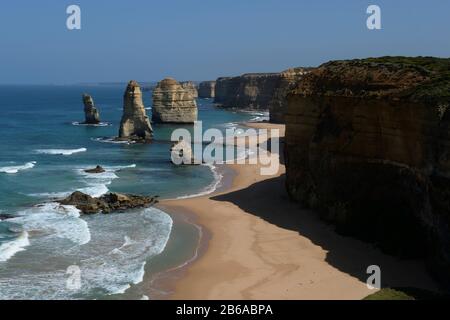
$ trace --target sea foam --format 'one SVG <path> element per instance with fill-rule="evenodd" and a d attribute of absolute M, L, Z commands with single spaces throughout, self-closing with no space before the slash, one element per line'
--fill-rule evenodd
<path fill-rule="evenodd" d="M 30 244 L 28 236 L 28 232 L 24 231 L 22 231 L 22 233 L 16 238 L 0 245 L 0 262 L 5 262 L 9 260 L 11 258 L 17 253 L 25 250 L 25 247 L 29 246 Z"/>
<path fill-rule="evenodd" d="M 103 127 L 110 126 L 113 124 L 106 122 L 102 122 L 95 124 L 90 124 L 79 122 L 72 122 L 72 125 L 77 126 L 84 126 L 99 127 Z"/>
<path fill-rule="evenodd" d="M 35 151 L 40 154 L 57 155 L 62 155 L 66 156 L 87 151 L 87 149 L 85 148 L 80 148 L 76 149 L 39 149 Z"/>
<path fill-rule="evenodd" d="M 190 194 L 177 197 L 176 199 L 188 199 L 211 194 L 217 190 L 221 183 L 223 178 L 223 175 L 218 172 L 216 166 L 212 164 L 202 164 L 202 166 L 206 166 L 210 169 L 213 174 L 213 181 L 206 187 L 199 192 L 194 194 Z"/>
<path fill-rule="evenodd" d="M 33 161 L 31 162 L 29 162 L 23 165 L 17 166 L 10 166 L 0 167 L 0 173 L 15 174 L 19 172 L 19 171 L 31 169 L 35 166 L 37 162 Z"/>
<path fill-rule="evenodd" d="M 46 203 L 25 210 L 18 213 L 19 217 L 8 220 L 10 222 L 20 224 L 25 231 L 29 232 L 33 231 L 42 232 L 49 234 L 49 237 L 55 237 L 69 240 L 76 244 L 81 245 L 88 243 L 91 238 L 89 227 L 85 220 L 80 218 L 80 211 L 73 206 L 61 205 L 57 203 Z"/>

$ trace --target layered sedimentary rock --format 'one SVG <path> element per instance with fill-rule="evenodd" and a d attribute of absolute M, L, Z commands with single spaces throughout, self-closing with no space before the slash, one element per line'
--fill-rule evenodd
<path fill-rule="evenodd" d="M 198 93 L 199 97 L 202 98 L 214 98 L 215 96 L 215 91 L 216 81 L 204 81 L 199 84 Z"/>
<path fill-rule="evenodd" d="M 318 211 L 324 219 L 336 224 L 338 231 L 376 243 L 386 251 L 406 257 L 426 256 L 430 267 L 443 282 L 450 285 L 450 71 L 450 59 L 386 57 L 384 58 L 333 62 L 325 64 L 306 75 L 288 97 L 288 111 L 286 117 L 286 145 L 287 187 L 291 197 Z"/>
<path fill-rule="evenodd" d="M 269 103 L 268 107 L 270 115 L 270 122 L 275 123 L 285 123 L 285 115 L 287 111 L 287 104 L 288 106 L 287 97 L 288 93 L 293 89 L 304 76 L 306 74 L 312 69 L 308 68 L 300 68 L 295 68 L 289 69 L 280 73 L 280 78 L 278 84 L 275 89 L 273 93 L 271 101 Z"/>
<path fill-rule="evenodd" d="M 120 126 L 119 135 L 119 139 L 124 140 L 131 140 L 141 142 L 151 141 L 152 137 L 153 131 L 143 103 L 141 90 L 138 83 L 135 81 L 130 81 L 126 89 L 124 96 L 123 114 Z"/>
<path fill-rule="evenodd" d="M 272 99 L 275 91 L 281 81 L 280 73 L 255 73 L 253 74 L 246 74 L 236 77 L 222 77 L 217 79 L 215 90 L 215 103 L 225 108 L 249 109 L 260 110 L 267 110 Z"/>
<path fill-rule="evenodd" d="M 98 110 L 95 106 L 93 99 L 90 95 L 86 94 L 83 94 L 82 100 L 83 100 L 85 116 L 85 124 L 99 124 L 100 122 L 100 115 Z"/>
<path fill-rule="evenodd" d="M 219 78 L 216 83 L 215 94 L 215 103 L 228 108 L 248 109 L 269 110 L 271 122 L 278 123 L 284 123 L 284 115 L 287 109 L 287 95 L 310 69 L 298 67 L 286 70 L 282 72 L 278 73 L 245 74 L 238 77 Z"/>
<path fill-rule="evenodd" d="M 175 80 L 171 78 L 167 78 L 158 83 L 157 87 L 154 89 L 153 94 L 152 121 L 158 123 L 193 123 L 197 121 L 198 111 L 196 101 L 190 90 L 185 88 Z"/>
<path fill-rule="evenodd" d="M 189 91 L 194 99 L 198 98 L 198 91 L 197 87 L 195 83 L 191 81 L 185 81 L 180 83 L 185 90 Z"/>
<path fill-rule="evenodd" d="M 100 213 L 107 214 L 116 211 L 123 211 L 136 208 L 148 207 L 158 202 L 157 197 L 149 197 L 116 193 L 109 193 L 98 198 L 95 198 L 81 192 L 77 191 L 65 199 L 58 201 L 61 205 L 70 205 L 74 206 L 84 214 L 93 214 Z"/>

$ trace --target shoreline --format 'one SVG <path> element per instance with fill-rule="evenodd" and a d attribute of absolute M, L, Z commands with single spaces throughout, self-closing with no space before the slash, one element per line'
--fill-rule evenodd
<path fill-rule="evenodd" d="M 209 242 L 212 236 L 210 231 L 204 226 L 199 223 L 197 214 L 186 207 L 176 207 L 172 205 L 168 205 L 164 202 L 192 199 L 199 197 L 207 197 L 224 192 L 231 187 L 231 182 L 236 173 L 230 168 L 228 168 L 224 165 L 218 165 L 216 169 L 222 177 L 218 184 L 217 189 L 206 195 L 198 195 L 186 196 L 182 198 L 169 199 L 161 200 L 155 207 L 170 215 L 175 224 L 186 224 L 194 226 L 198 231 L 198 242 L 193 255 L 188 260 L 152 275 L 147 281 L 146 287 L 150 290 L 155 290 L 163 293 L 159 294 L 152 293 L 151 300 L 163 300 L 171 297 L 174 293 L 176 287 L 176 283 L 185 276 L 191 265 L 205 254 L 208 248 Z M 169 242 L 173 240 L 170 238 Z"/>
<path fill-rule="evenodd" d="M 202 228 L 203 235 L 199 242 L 198 255 L 185 264 L 163 273 L 160 283 L 164 288 L 170 288 L 168 298 L 193 300 L 212 299 L 240 300 L 245 299 L 307 299 L 329 299 L 334 300 L 361 299 L 377 291 L 368 289 L 365 282 L 367 278 L 366 269 L 369 265 L 380 265 L 382 272 L 382 287 L 416 287 L 437 291 L 437 286 L 425 270 L 424 262 L 402 260 L 385 254 L 371 245 L 358 240 L 341 236 L 335 233 L 332 227 L 321 221 L 312 213 L 300 208 L 299 204 L 289 201 L 283 187 L 284 166 L 280 165 L 280 171 L 274 176 L 259 176 L 259 165 L 248 165 L 224 164 L 224 180 L 231 179 L 229 185 L 224 185 L 211 194 L 185 199 L 163 200 L 157 207 L 172 215 L 190 216 L 193 222 Z M 266 123 L 247 123 L 250 128 L 285 128 L 283 126 Z"/>

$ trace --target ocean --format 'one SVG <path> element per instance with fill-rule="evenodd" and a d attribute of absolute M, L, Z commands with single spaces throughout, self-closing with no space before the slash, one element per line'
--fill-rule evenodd
<path fill-rule="evenodd" d="M 190 259 L 195 251 L 200 231 L 194 225 L 183 224 L 161 210 L 151 208 L 107 215 L 82 216 L 75 207 L 57 205 L 53 201 L 78 190 L 93 196 L 99 196 L 110 191 L 146 195 L 158 195 L 163 199 L 185 197 L 210 193 L 219 185 L 220 177 L 213 166 L 175 166 L 170 161 L 170 136 L 176 125 L 153 125 L 154 141 L 150 144 L 135 144 L 113 143 L 112 138 L 117 135 L 122 111 L 122 98 L 125 89 L 124 85 L 29 86 L 0 86 L 0 217 L 9 218 L 0 221 L 0 299 L 128 299 L 153 298 L 142 286 L 143 279 Z M 198 99 L 199 117 L 205 129 L 239 127 L 240 122 L 263 119 L 267 114 L 229 111 L 216 108 L 210 99 Z M 92 95 L 101 115 L 102 124 L 94 127 L 80 125 L 84 118 L 81 96 L 84 92 Z M 100 165 L 106 169 L 106 173 L 91 175 L 82 170 Z M 143 99 L 151 117 L 151 92 L 145 91 Z"/>

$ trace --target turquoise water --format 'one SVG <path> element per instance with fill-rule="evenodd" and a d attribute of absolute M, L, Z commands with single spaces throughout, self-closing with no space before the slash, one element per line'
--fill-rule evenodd
<path fill-rule="evenodd" d="M 107 140 L 117 135 L 122 109 L 122 97 L 125 86 L 111 85 L 107 86 L 0 86 L 0 215 L 14 215 L 14 218 L 0 221 L 0 298 L 44 299 L 99 298 L 127 292 L 128 288 L 140 283 L 149 264 L 156 265 L 170 238 L 182 236 L 173 234 L 173 219 L 167 214 L 154 208 L 121 214 L 103 215 L 84 217 L 74 208 L 58 206 L 51 201 L 77 190 L 97 196 L 109 191 L 160 196 L 164 198 L 173 198 L 213 191 L 218 178 L 212 166 L 174 166 L 170 161 L 170 134 L 178 125 L 154 125 L 155 141 L 148 145 L 132 145 L 113 143 Z M 247 113 L 236 113 L 215 108 L 210 100 L 199 100 L 199 117 L 205 129 L 213 127 L 223 130 L 262 115 Z M 92 94 L 105 126 L 92 127 L 77 125 L 83 118 L 81 98 L 82 93 Z M 74 289 L 66 283 L 78 267 L 81 273 L 81 287 Z M 84 174 L 83 169 L 101 165 L 108 171 L 98 175 Z M 151 116 L 151 92 L 144 92 L 144 102 Z M 187 253 L 193 249 L 185 247 Z"/>

